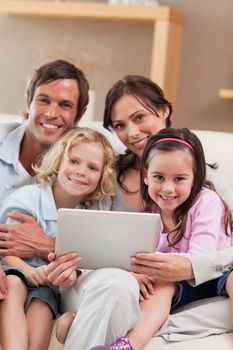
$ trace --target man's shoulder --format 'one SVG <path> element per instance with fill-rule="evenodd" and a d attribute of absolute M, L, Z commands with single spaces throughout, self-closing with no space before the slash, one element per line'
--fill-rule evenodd
<path fill-rule="evenodd" d="M 0 141 L 1 143 L 6 139 L 10 132 L 12 132 L 12 131 L 17 129 L 18 128 L 23 124 L 19 123 L 1 123 L 0 134 Z"/>

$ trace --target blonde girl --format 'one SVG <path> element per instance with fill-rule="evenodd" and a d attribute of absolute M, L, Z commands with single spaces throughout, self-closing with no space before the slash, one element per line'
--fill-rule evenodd
<path fill-rule="evenodd" d="M 6 223 L 18 223 L 8 218 L 7 213 L 19 211 L 33 216 L 47 235 L 54 239 L 56 235 L 57 213 L 58 208 L 82 208 L 109 209 L 111 203 L 110 196 L 114 193 L 115 175 L 115 160 L 114 153 L 109 143 L 102 134 L 87 128 L 75 128 L 63 135 L 49 150 L 35 168 L 38 183 L 33 185 L 25 186 L 12 193 L 3 203 L 0 214 L 0 221 Z M 4 269 L 7 275 L 8 292 L 6 297 L 0 304 L 0 341 L 3 349 L 23 349 L 44 350 L 48 348 L 52 326 L 52 319 L 56 317 L 59 295 L 58 288 L 50 284 L 47 279 L 46 270 L 47 261 L 39 257 L 24 260 L 12 256 L 8 256 L 3 259 Z"/>

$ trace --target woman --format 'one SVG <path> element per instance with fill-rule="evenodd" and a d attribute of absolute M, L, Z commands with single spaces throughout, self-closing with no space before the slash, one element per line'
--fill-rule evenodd
<path fill-rule="evenodd" d="M 127 75 L 115 83 L 106 96 L 103 127 L 115 132 L 118 137 L 126 147 L 127 151 L 124 155 L 120 155 L 117 164 L 117 194 L 113 201 L 112 210 L 130 211 L 141 210 L 142 206 L 140 202 L 140 181 L 139 170 L 142 153 L 149 137 L 165 127 L 171 127 L 171 121 L 172 107 L 170 102 L 166 100 L 162 91 L 158 85 L 146 77 L 137 75 Z M 214 185 L 218 193 L 227 203 L 233 212 L 233 191 L 220 176 L 216 170 L 207 165 L 207 177 Z"/>

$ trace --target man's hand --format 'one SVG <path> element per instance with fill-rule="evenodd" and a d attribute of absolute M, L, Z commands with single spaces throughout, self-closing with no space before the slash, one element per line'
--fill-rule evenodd
<path fill-rule="evenodd" d="M 0 271 L 0 300 L 2 300 L 6 298 L 7 294 L 7 281 L 6 276 L 3 270 L 1 268 Z"/>
<path fill-rule="evenodd" d="M 47 258 L 49 252 L 53 251 L 55 246 L 55 240 L 44 233 L 34 218 L 28 215 L 21 213 L 18 212 L 14 213 L 8 214 L 9 218 L 23 222 L 19 224 L 0 224 L 0 256 L 14 255 L 13 256 L 28 258 L 36 256 L 45 257 Z"/>
<path fill-rule="evenodd" d="M 149 299 L 151 295 L 153 295 L 155 291 L 154 286 L 154 279 L 144 274 L 137 273 L 131 272 L 131 273 L 136 279 L 139 285 L 140 291 L 140 295 L 139 300 L 142 301 L 146 299 Z"/>
<path fill-rule="evenodd" d="M 54 253 L 50 253 L 48 257 L 50 264 L 46 266 L 46 272 L 48 281 L 53 284 L 63 288 L 67 288 L 73 285 L 75 282 L 77 278 L 77 270 L 76 272 L 77 265 L 81 258 L 77 253 L 68 253 L 59 257 L 56 257 Z"/>
<path fill-rule="evenodd" d="M 145 274 L 151 277 L 156 280 L 161 281 L 173 282 L 185 280 L 190 280 L 194 278 L 191 262 L 188 258 L 179 255 L 173 254 L 138 253 L 133 257 L 131 259 L 131 270 L 134 272 Z"/>

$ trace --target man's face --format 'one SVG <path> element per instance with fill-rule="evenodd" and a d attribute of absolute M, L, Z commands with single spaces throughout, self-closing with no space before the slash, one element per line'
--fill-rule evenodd
<path fill-rule="evenodd" d="M 76 80 L 72 79 L 60 79 L 38 86 L 36 89 L 31 103 L 29 107 L 29 116 L 27 122 L 26 135 L 41 145 L 48 146 L 56 141 L 65 131 L 73 126 L 76 117 L 79 95 L 79 89 Z"/>

